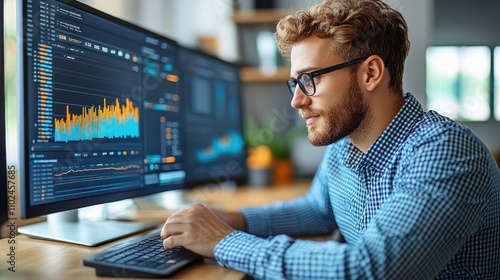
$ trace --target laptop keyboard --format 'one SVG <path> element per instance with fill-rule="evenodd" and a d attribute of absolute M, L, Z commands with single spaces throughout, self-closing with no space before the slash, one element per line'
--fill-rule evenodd
<path fill-rule="evenodd" d="M 167 250 L 163 248 L 162 240 L 160 236 L 160 230 L 156 230 L 150 233 L 106 249 L 98 253 L 84 259 L 84 265 L 96 268 L 96 276 L 129 277 L 165 277 L 194 262 L 202 259 L 202 257 L 182 247 L 178 247 Z"/>

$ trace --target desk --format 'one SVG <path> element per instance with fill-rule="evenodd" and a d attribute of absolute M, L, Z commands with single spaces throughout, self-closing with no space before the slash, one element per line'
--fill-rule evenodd
<path fill-rule="evenodd" d="M 97 279 L 119 279 L 117 278 L 102 278 L 95 276 L 94 268 L 83 266 L 82 259 L 118 242 L 123 242 L 123 239 L 97 247 L 88 247 L 44 240 L 32 239 L 19 234 L 15 239 L 16 244 L 15 259 L 16 273 L 7 272 L 9 246 L 8 239 L 0 239 L 0 279 L 20 279 L 24 280 L 39 279 L 61 280 L 72 279 L 80 280 Z M 256 206 L 273 202 L 279 200 L 288 200 L 304 194 L 309 188 L 310 180 L 305 180 L 292 183 L 286 186 L 281 186 L 265 188 L 249 187 L 241 187 L 234 189 L 198 189 L 188 194 L 188 198 L 198 200 L 217 205 L 226 210 L 234 210 L 241 207 Z M 243 279 L 244 273 L 220 267 L 213 259 L 206 259 L 172 275 L 172 279 Z M 168 211 L 151 210 L 142 216 L 163 222 L 168 215 Z"/>

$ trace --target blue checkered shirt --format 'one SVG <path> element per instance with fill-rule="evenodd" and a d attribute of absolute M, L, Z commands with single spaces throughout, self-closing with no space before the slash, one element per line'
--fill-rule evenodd
<path fill-rule="evenodd" d="M 485 146 L 466 128 L 432 111 L 425 113 L 412 94 L 405 93 L 406 103 L 388 127 L 365 154 L 352 145 L 347 138 L 329 146 L 313 180 L 310 191 L 304 197 L 263 207 L 241 209 L 246 219 L 248 232 L 236 231 L 221 240 L 214 250 L 215 258 L 220 265 L 244 272 L 257 279 L 500 279 L 500 172 Z M 288 236 L 329 234 L 338 227 L 347 242 L 296 240 Z"/>

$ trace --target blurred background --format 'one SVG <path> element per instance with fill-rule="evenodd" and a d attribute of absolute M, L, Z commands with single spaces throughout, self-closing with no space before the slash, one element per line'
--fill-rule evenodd
<path fill-rule="evenodd" d="M 277 21 L 288 13 L 311 6 L 320 1 L 286 0 L 263 1 L 256 0 L 82 0 L 80 1 L 100 10 L 173 39 L 185 46 L 201 48 L 226 60 L 240 64 L 242 69 L 246 138 L 250 146 L 267 145 L 276 159 L 286 159 L 294 165 L 294 177 L 311 176 L 321 159 L 324 148 L 311 146 L 308 142 L 304 123 L 290 106 L 290 95 L 284 82 L 289 78 L 288 62 L 279 56 L 272 36 Z M 500 20 L 495 13 L 500 10 L 500 2 L 493 0 L 466 1 L 462 0 L 387 0 L 388 4 L 400 11 L 408 22 L 411 44 L 411 50 L 405 69 L 404 90 L 412 92 L 427 109 L 434 109 L 469 126 L 493 152 L 500 150 L 500 50 L 500 38 L 496 29 Z M 16 106 L 16 21 L 15 0 L 6 0 L 6 28 L 7 122 L 8 164 L 15 164 L 17 147 Z"/>

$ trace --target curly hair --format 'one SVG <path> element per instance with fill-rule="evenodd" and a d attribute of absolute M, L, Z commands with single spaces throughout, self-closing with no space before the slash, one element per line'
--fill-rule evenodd
<path fill-rule="evenodd" d="M 402 92 L 402 84 L 405 60 L 408 54 L 410 47 L 407 24 L 401 14 L 386 4 L 378 0 L 325 0 L 323 3 L 313 6 L 307 11 L 299 11 L 280 20 L 277 26 L 276 39 L 280 53 L 285 57 L 289 56 L 293 45 L 306 38 L 313 36 L 324 39 L 332 40 L 331 51 L 338 52 L 345 60 L 351 60 L 372 55 L 379 55 L 384 62 L 390 75 L 389 86 L 397 92 Z"/>

